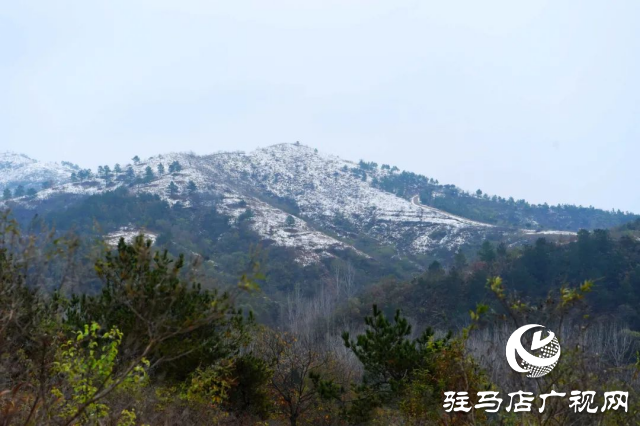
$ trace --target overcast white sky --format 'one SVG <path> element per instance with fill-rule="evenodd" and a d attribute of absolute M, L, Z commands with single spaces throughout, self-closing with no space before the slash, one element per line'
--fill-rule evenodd
<path fill-rule="evenodd" d="M 14 150 L 42 160 L 67 160 L 95 168 L 99 164 L 124 163 L 134 155 L 147 156 L 170 151 L 194 151 L 202 154 L 223 150 L 248 150 L 282 142 L 300 142 L 354 161 L 361 159 L 393 164 L 465 188 L 537 202 L 572 203 L 640 212 L 640 192 L 637 187 L 640 156 L 640 11 L 639 1 L 422 1 L 389 0 L 112 1 L 7 1 L 0 9 L 0 150 Z"/>

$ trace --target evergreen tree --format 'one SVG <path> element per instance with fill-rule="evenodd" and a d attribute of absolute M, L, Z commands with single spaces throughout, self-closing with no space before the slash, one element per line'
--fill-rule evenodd
<path fill-rule="evenodd" d="M 458 269 L 462 269 L 466 267 L 467 265 L 467 259 L 464 253 L 460 250 L 458 250 L 455 255 L 454 260 L 454 266 Z"/>
<path fill-rule="evenodd" d="M 178 188 L 174 181 L 171 181 L 168 187 L 168 193 L 170 197 L 175 197 L 178 193 Z"/>
<path fill-rule="evenodd" d="M 10 189 L 9 188 L 5 188 L 3 192 L 3 198 L 4 200 L 8 200 L 12 198 L 12 193 Z"/>
<path fill-rule="evenodd" d="M 140 159 L 136 154 L 132 159 L 132 160 L 136 165 L 140 163 Z"/>
<path fill-rule="evenodd" d="M 34 197 L 37 193 L 36 189 L 32 187 L 27 190 L 27 196 L 32 197 Z"/>
<path fill-rule="evenodd" d="M 111 170 L 109 166 L 107 165 L 106 164 L 103 168 L 103 178 L 107 181 L 109 181 L 111 178 Z"/>
<path fill-rule="evenodd" d="M 419 368 L 425 370 L 433 369 L 432 361 L 433 355 L 447 348 L 451 335 L 441 339 L 435 339 L 433 330 L 429 327 L 415 340 L 410 339 L 412 328 L 407 319 L 401 316 L 398 309 L 392 323 L 374 304 L 372 316 L 365 317 L 366 330 L 364 334 L 358 335 L 355 341 L 350 339 L 349 333 L 345 332 L 342 336 L 345 346 L 353 352 L 363 365 L 362 384 L 354 388 L 358 397 L 353 405 L 351 415 L 356 423 L 366 423 L 374 408 L 378 407 L 402 396 L 406 387 L 413 379 L 413 375 Z"/>
<path fill-rule="evenodd" d="M 197 190 L 197 186 L 194 181 L 190 180 L 189 181 L 187 185 L 187 190 L 190 195 L 193 195 Z"/>
<path fill-rule="evenodd" d="M 507 253 L 507 247 L 505 243 L 501 241 L 496 250 L 498 257 L 505 257 Z"/>
<path fill-rule="evenodd" d="M 437 261 L 434 261 L 429 265 L 428 270 L 429 272 L 433 274 L 436 274 L 444 272 L 444 270 L 441 264 Z"/>
<path fill-rule="evenodd" d="M 181 171 L 182 169 L 182 167 L 180 163 L 176 160 L 169 165 L 169 173 L 176 173 Z"/>
<path fill-rule="evenodd" d="M 71 177 L 70 177 L 72 182 L 77 182 L 78 180 L 78 178 L 75 172 L 72 172 Z"/>
<path fill-rule="evenodd" d="M 484 262 L 491 263 L 496 260 L 496 253 L 490 241 L 485 240 L 482 245 L 478 252 L 478 256 L 480 260 Z"/>
<path fill-rule="evenodd" d="M 290 227 L 296 226 L 295 225 L 295 220 L 293 216 L 292 215 L 288 215 L 285 221 L 285 226 Z"/>
<path fill-rule="evenodd" d="M 145 169 L 145 181 L 148 182 L 152 181 L 154 178 L 155 177 L 153 171 L 150 166 L 147 166 Z"/>
<path fill-rule="evenodd" d="M 77 176 L 78 180 L 82 181 L 88 179 L 89 179 L 92 177 L 92 173 L 90 169 L 83 169 L 79 171 L 78 170 Z"/>
<path fill-rule="evenodd" d="M 118 174 L 122 173 L 122 171 L 121 167 L 119 163 L 116 163 L 113 170 L 114 172 L 114 173 Z"/>
<path fill-rule="evenodd" d="M 165 169 L 163 164 L 161 163 L 159 163 L 157 167 L 158 174 L 161 176 L 165 173 Z"/>
<path fill-rule="evenodd" d="M 125 178 L 129 181 L 133 181 L 135 178 L 135 173 L 131 165 L 129 165 L 126 170 L 125 174 Z"/>
<path fill-rule="evenodd" d="M 14 194 L 15 197 L 21 197 L 25 195 L 25 189 L 23 185 L 18 185 L 18 186 L 15 191 Z"/>

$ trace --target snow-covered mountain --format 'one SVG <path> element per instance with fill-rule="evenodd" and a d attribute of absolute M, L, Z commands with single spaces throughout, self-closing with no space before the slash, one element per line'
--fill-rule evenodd
<path fill-rule="evenodd" d="M 490 226 L 459 218 L 431 209 L 423 207 L 372 186 L 372 180 L 392 171 L 378 169 L 365 175 L 353 173 L 359 166 L 331 155 L 321 154 L 308 147 L 289 144 L 281 144 L 247 154 L 210 155 L 208 164 L 216 174 L 233 182 L 239 188 L 293 201 L 299 209 L 301 216 L 332 230 L 339 235 L 345 231 L 335 223 L 341 220 L 349 224 L 346 228 L 365 233 L 383 243 L 416 253 L 425 252 L 438 248 L 455 249 L 475 234 L 484 231 Z"/>
<path fill-rule="evenodd" d="M 372 167 L 363 172 L 361 166 L 298 144 L 279 144 L 248 153 L 236 152 L 200 156 L 193 154 L 175 153 L 156 156 L 122 167 L 122 172 L 104 176 L 72 180 L 73 167 L 46 164 L 15 154 L 2 154 L 0 185 L 14 187 L 19 183 L 53 180 L 54 185 L 30 197 L 26 196 L 6 202 L 36 208 L 49 199 L 65 197 L 71 200 L 124 187 L 131 193 L 149 193 L 158 195 L 172 205 L 178 203 L 189 208 L 206 208 L 213 205 L 233 222 L 242 217 L 248 220 L 252 229 L 265 240 L 278 246 L 295 248 L 299 254 L 298 260 L 305 265 L 333 255 L 336 250 L 352 250 L 363 256 L 369 256 L 354 247 L 355 241 L 362 235 L 400 253 L 415 255 L 454 251 L 464 244 L 480 242 L 489 235 L 525 235 L 517 230 L 506 230 L 453 215 L 420 204 L 417 197 L 406 199 L 375 187 L 374 182 L 401 171 L 396 169 Z M 178 163 L 180 169 L 169 171 L 169 165 Z"/>
<path fill-rule="evenodd" d="M 31 187 L 39 189 L 44 185 L 50 184 L 55 185 L 69 181 L 71 175 L 78 167 L 68 162 L 56 163 L 45 163 L 31 158 L 25 155 L 12 152 L 0 152 L 0 188 L 8 188 L 13 190 L 20 185 L 26 188 Z"/>

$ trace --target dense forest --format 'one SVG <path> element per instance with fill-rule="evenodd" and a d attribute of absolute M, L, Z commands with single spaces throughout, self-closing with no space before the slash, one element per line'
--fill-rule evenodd
<path fill-rule="evenodd" d="M 278 321 L 286 307 L 288 297 L 296 290 L 306 297 L 319 293 L 328 281 L 347 281 L 350 295 L 367 284 L 385 276 L 406 279 L 420 270 L 420 265 L 405 257 L 398 258 L 396 249 L 379 245 L 375 240 L 359 235 L 351 241 L 371 257 L 364 257 L 348 251 L 337 253 L 335 257 L 308 265 L 297 263 L 295 248 L 277 246 L 261 238 L 250 226 L 252 211 L 248 209 L 236 219 L 221 213 L 217 208 L 218 199 L 212 194 L 200 193 L 189 196 L 192 208 L 185 208 L 180 204 L 172 206 L 158 196 L 144 193 L 132 196 L 125 187 L 75 200 L 56 196 L 40 204 L 37 210 L 16 206 L 11 213 L 23 227 L 34 230 L 43 226 L 54 229 L 58 236 L 70 232 L 86 241 L 101 240 L 104 235 L 117 231 L 123 226 L 139 229 L 155 235 L 154 247 L 166 249 L 175 256 L 185 252 L 188 257 L 202 258 L 202 270 L 222 283 L 232 285 L 237 277 L 250 268 L 252 262 L 261 261 L 264 278 L 260 284 L 265 297 L 259 305 L 242 296 L 240 304 L 247 303 L 261 319 L 268 322 Z M 85 289 L 96 288 L 97 281 L 84 282 Z M 83 245 L 80 251 L 85 254 L 86 249 Z"/>
<path fill-rule="evenodd" d="M 482 222 L 496 225 L 536 230 L 553 229 L 559 230 L 602 229 L 618 226 L 638 218 L 634 214 L 617 210 L 606 211 L 601 209 L 565 204 L 553 206 L 546 204 L 532 204 L 522 199 L 516 200 L 512 197 L 505 198 L 484 193 L 479 189 L 472 193 L 464 191 L 454 185 L 441 184 L 436 180 L 415 173 L 403 171 L 396 173 L 387 174 L 374 182 L 375 186 L 403 197 L 408 198 L 418 195 L 421 203 L 457 215 Z M 361 162 L 361 167 L 369 168 L 374 167 Z"/>
<path fill-rule="evenodd" d="M 433 261 L 425 273 L 408 281 L 393 276 L 353 289 L 348 266 L 333 269 L 336 284 L 306 295 L 298 286 L 289 290 L 280 316 L 264 323 L 246 308 L 272 303 L 264 298 L 265 272 L 271 259 L 245 254 L 247 260 L 232 282 L 226 275 L 211 273 L 204 258 L 173 255 L 141 235 L 129 242 L 121 238 L 116 247 L 78 237 L 77 233 L 50 229 L 44 221 L 32 220 L 24 230 L 8 211 L 0 219 L 0 385 L 0 415 L 3 424 L 291 424 L 627 424 L 640 420 L 637 349 L 638 299 L 639 221 L 611 231 L 581 231 L 576 242 L 558 245 L 540 238 L 535 244 L 511 250 L 487 241 L 471 259 L 460 252 L 449 268 Z M 471 413 L 443 410 L 444 392 L 533 390 L 619 390 L 629 392 L 629 411 L 581 413 L 560 398 L 549 400 L 543 414 L 536 409 L 526 413 L 476 411 Z M 563 344 L 563 362 L 545 377 L 531 381 L 506 368 L 500 353 L 505 337 L 518 324 L 536 321 L 556 330 Z"/>
<path fill-rule="evenodd" d="M 576 242 L 555 245 L 544 238 L 537 239 L 534 244 L 511 250 L 503 243 L 496 245 L 487 241 L 482 246 L 475 257 L 469 260 L 462 252 L 458 254 L 451 268 L 446 269 L 438 262 L 433 262 L 425 273 L 411 280 L 400 282 L 394 279 L 386 279 L 362 292 L 363 309 L 383 296 L 390 306 L 402 307 L 405 312 L 421 322 L 449 326 L 466 317 L 469 310 L 491 298 L 491 292 L 486 286 L 487 279 L 492 276 L 500 276 L 512 291 L 516 291 L 523 300 L 543 300 L 549 293 L 577 285 L 587 280 L 594 281 L 593 291 L 586 300 L 590 313 L 598 318 L 608 318 L 623 322 L 636 329 L 640 329 L 640 241 L 637 236 L 640 226 L 640 219 L 612 230 L 579 231 Z"/>

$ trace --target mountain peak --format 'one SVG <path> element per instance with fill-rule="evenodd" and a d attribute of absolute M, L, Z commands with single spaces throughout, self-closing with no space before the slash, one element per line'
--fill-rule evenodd
<path fill-rule="evenodd" d="M 19 153 L 12 151 L 2 151 L 0 154 L 0 163 L 7 163 L 9 162 L 14 164 L 18 164 L 26 162 L 36 162 L 38 161 L 31 158 L 25 154 Z"/>
<path fill-rule="evenodd" d="M 44 182 L 48 182 L 52 185 L 68 181 L 73 170 L 78 167 L 66 162 L 58 163 L 42 162 L 34 159 L 24 154 L 11 151 L 0 152 L 0 188 L 6 188 L 13 189 L 21 185 L 25 187 L 40 187 Z"/>
<path fill-rule="evenodd" d="M 475 245 L 486 239 L 505 239 L 512 243 L 522 243 L 541 236 L 570 237 L 577 229 L 614 226 L 634 217 L 593 210 L 552 208 L 469 194 L 451 185 L 444 185 L 420 175 L 373 163 L 348 161 L 300 143 L 281 143 L 247 152 L 221 152 L 202 156 L 191 153 L 172 153 L 157 155 L 116 168 L 100 168 L 99 173 L 92 173 L 69 163 L 42 163 L 17 153 L 0 153 L 0 188 L 47 188 L 33 196 L 14 196 L 12 201 L 28 208 L 37 208 L 46 199 L 60 197 L 71 202 L 83 197 L 102 194 L 120 188 L 133 196 L 143 193 L 156 195 L 171 206 L 179 205 L 190 208 L 214 208 L 235 223 L 244 222 L 263 239 L 273 244 L 297 249 L 306 263 L 329 256 L 332 250 L 358 247 L 359 253 L 370 254 L 355 242 L 362 238 L 376 242 L 381 248 L 414 256 L 457 251 L 462 245 Z"/>

